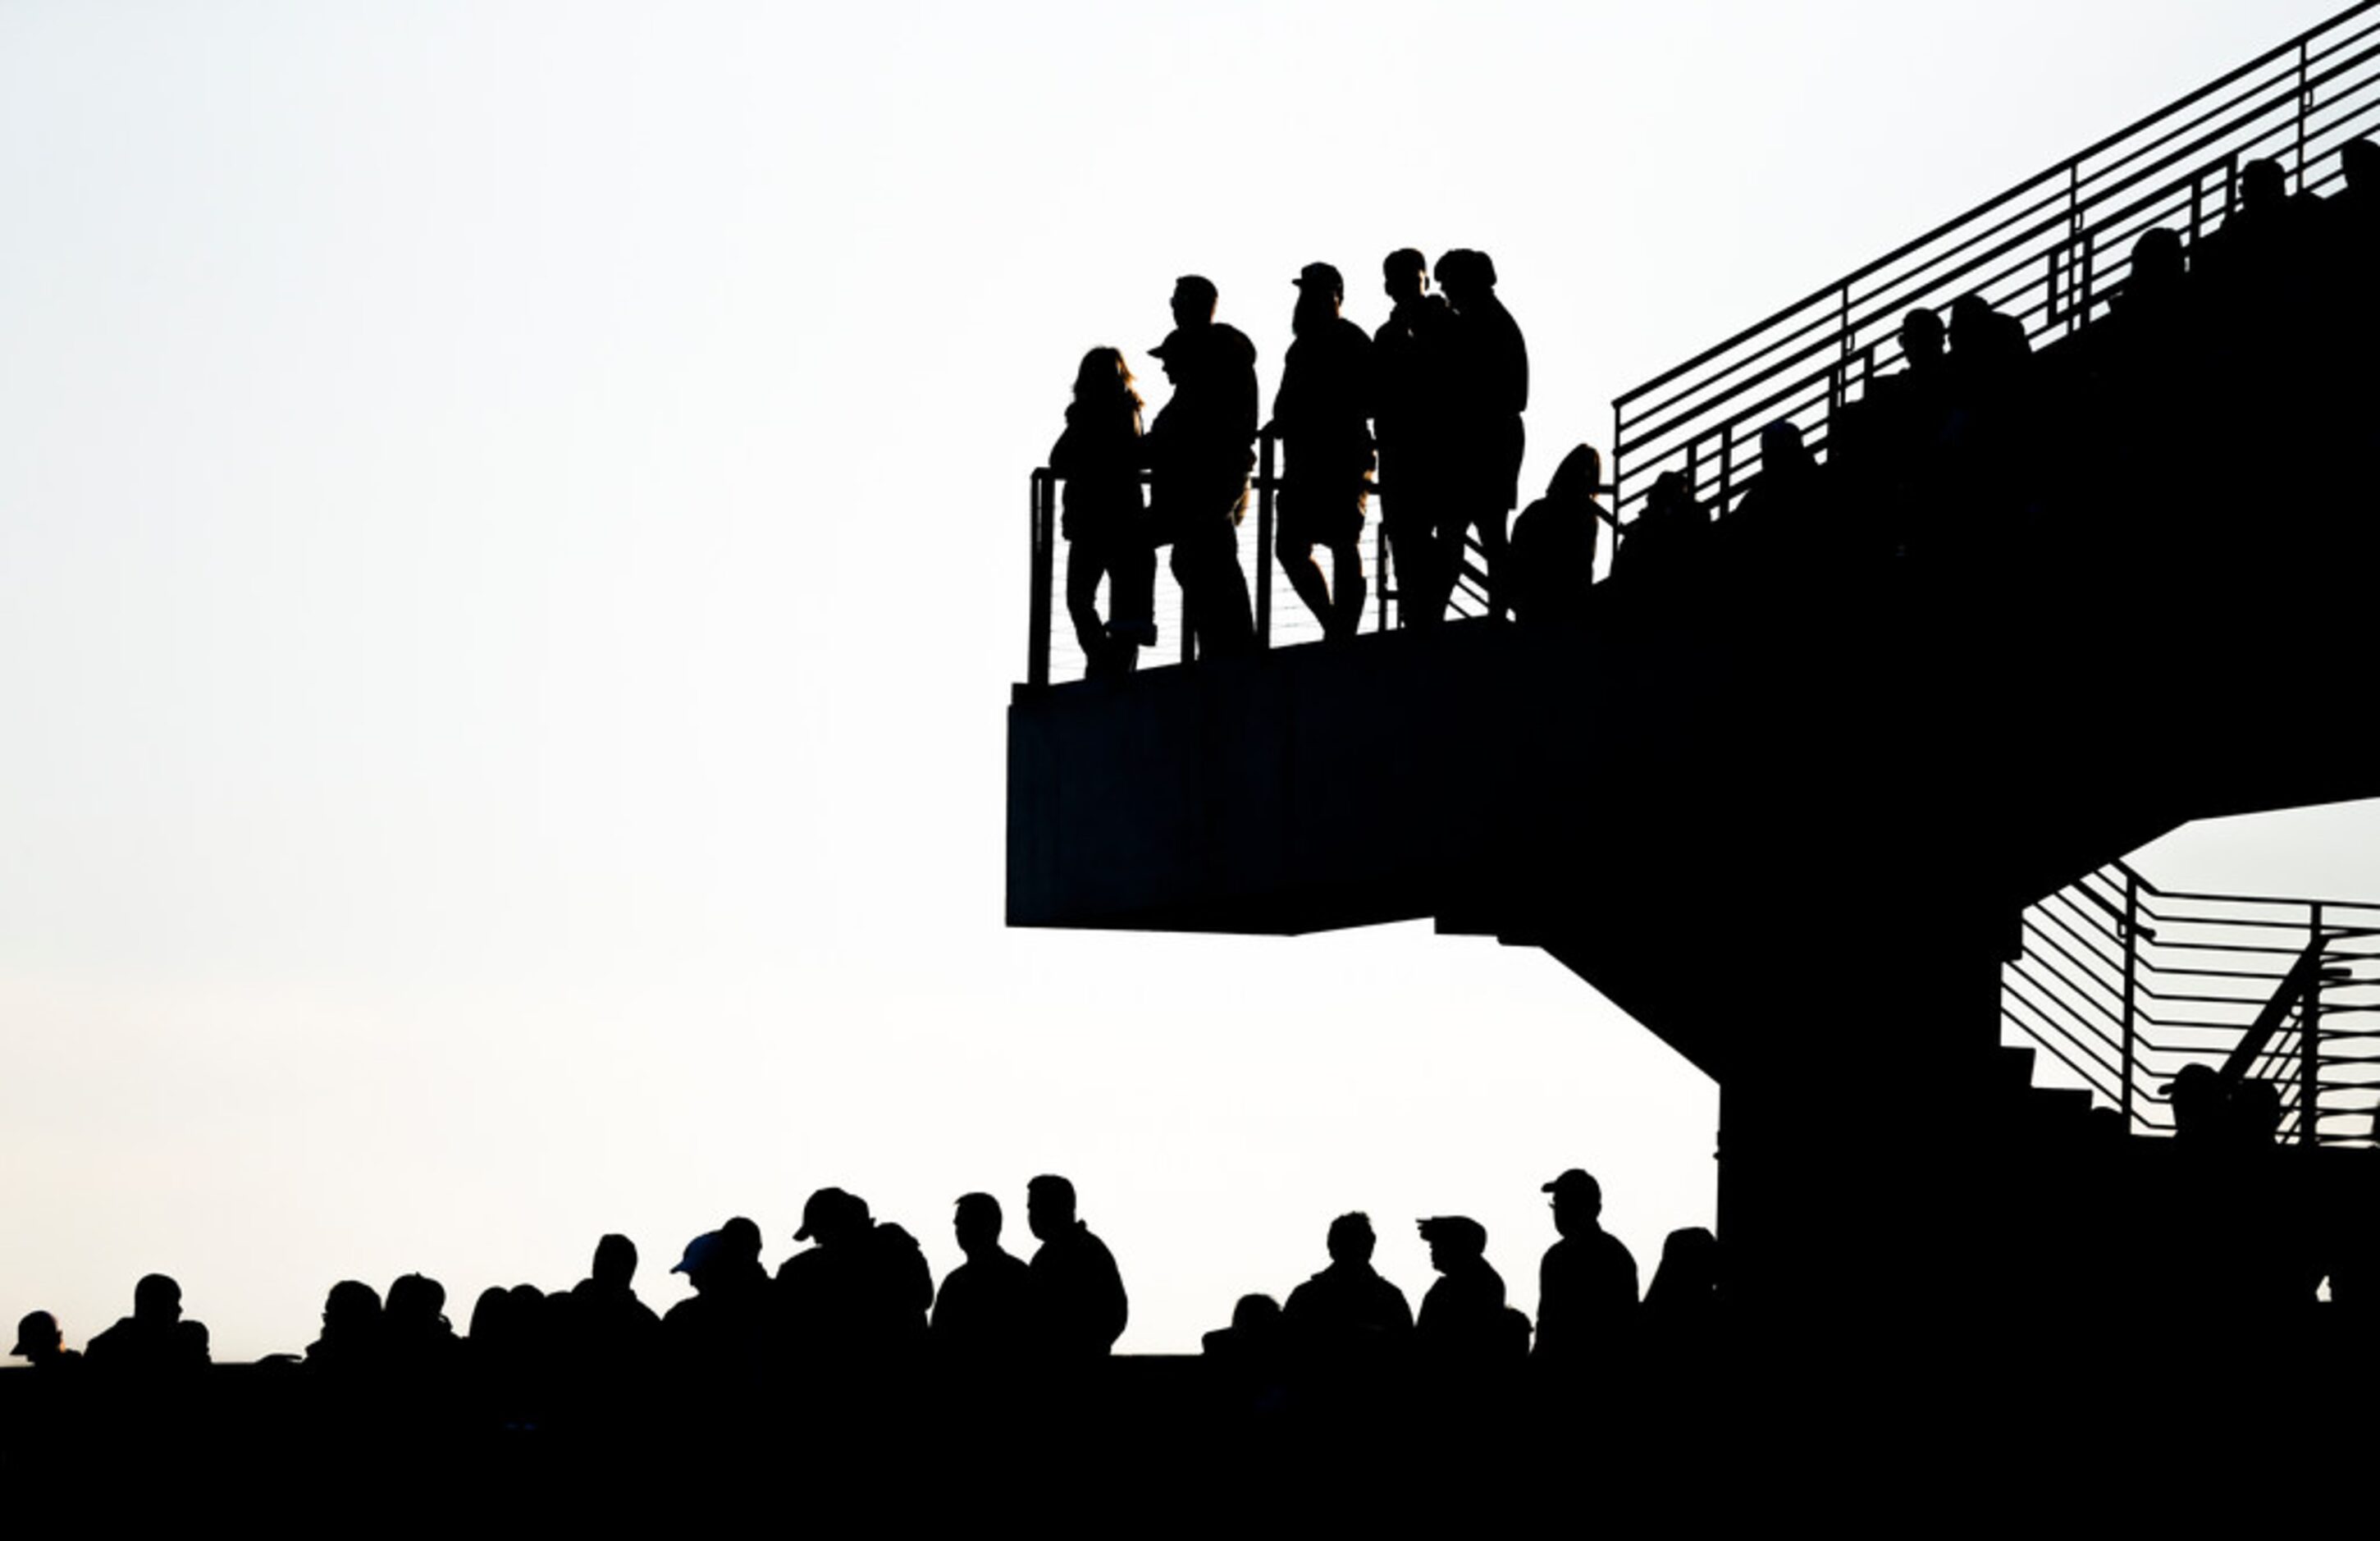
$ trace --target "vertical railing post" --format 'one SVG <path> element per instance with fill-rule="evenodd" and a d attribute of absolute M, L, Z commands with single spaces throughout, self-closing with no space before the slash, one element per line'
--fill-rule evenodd
<path fill-rule="evenodd" d="M 2310 1149 L 2318 1144 L 2318 1119 L 2319 1115 L 2322 960 L 2317 953 L 2315 965 L 2309 974 L 2300 1003 L 2301 1048 L 2300 1063 L 2300 1145 Z M 2322 934 L 2323 904 L 2314 901 L 2310 906 L 2308 947 L 2318 946 Z"/>
<path fill-rule="evenodd" d="M 1374 497 L 1376 516 L 1373 587 L 1377 603 L 1377 630 L 1383 631 L 1390 629 L 1389 612 L 1390 593 L 1390 561 L 1387 531 L 1384 510 L 1380 509 L 1380 498 L 1376 488 Z"/>
<path fill-rule="evenodd" d="M 1051 588 L 1054 564 L 1053 536 L 1054 476 L 1047 467 L 1036 468 L 1030 479 L 1030 594 L 1028 607 L 1028 685 L 1038 687 L 1050 684 Z"/>
<path fill-rule="evenodd" d="M 2295 96 L 2295 176 L 2292 191 L 2301 195 L 2306 191 L 2305 166 L 2305 152 L 2308 134 L 2308 121 L 2312 107 L 2312 91 L 2308 82 L 2308 42 L 2301 38 L 2297 50 L 2297 91 Z"/>
<path fill-rule="evenodd" d="M 2121 990 L 2120 1047 L 2120 1110 L 2123 1128 L 2130 1134 L 2134 1124 L 2136 1037 L 2136 980 L 2140 934 L 2138 877 L 2125 867 L 2124 915 L 2123 921 L 2124 965 Z"/>
<path fill-rule="evenodd" d="M 1269 625 L 1271 613 L 1274 503 L 1274 472 L 1277 439 L 1270 432 L 1262 433 L 1259 443 L 1257 550 L 1256 563 L 1257 578 L 1255 599 L 1255 622 L 1258 649 L 1269 649 Z"/>
<path fill-rule="evenodd" d="M 1723 421 L 1719 428 L 1719 467 L 1718 494 L 1714 505 L 1714 518 L 1724 519 L 1728 515 L 1731 483 L 1733 446 L 1732 421 Z"/>

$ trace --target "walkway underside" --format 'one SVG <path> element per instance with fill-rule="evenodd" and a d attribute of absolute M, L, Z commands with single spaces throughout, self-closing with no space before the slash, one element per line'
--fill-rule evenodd
<path fill-rule="evenodd" d="M 2189 510 L 2165 506 L 2167 547 L 2146 553 L 2111 536 L 2034 563 L 1973 552 L 1933 568 L 1896 557 L 1800 570 L 1730 561 L 1723 540 L 1704 583 L 1665 593 L 1598 588 L 1606 604 L 1588 626 L 1555 632 L 1476 622 L 1019 694 L 1010 711 L 1008 919 L 1012 925 L 1287 934 L 1429 916 L 1442 928 L 1542 945 L 1715 1075 L 1724 1070 L 1730 986 L 1773 997 L 1779 969 L 1851 932 L 1872 957 L 1879 940 L 1990 937 L 1993 959 L 2022 905 L 2189 819 L 2380 795 L 2380 763 L 2362 752 L 2350 667 L 2363 644 L 2362 544 L 2342 535 L 2309 552 L 2301 529 L 2267 583 L 2252 540 L 2194 540 Z M 2013 528 L 2010 546 L 2060 549 Z"/>

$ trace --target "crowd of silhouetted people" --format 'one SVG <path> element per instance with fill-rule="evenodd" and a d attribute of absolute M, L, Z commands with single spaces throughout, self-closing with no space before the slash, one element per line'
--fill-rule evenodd
<path fill-rule="evenodd" d="M 673 1268 L 691 1292 L 661 1310 L 638 1294 L 638 1248 L 623 1234 L 601 1237 L 585 1280 L 549 1293 L 527 1283 L 484 1290 L 458 1331 L 440 1281 L 409 1272 L 382 1290 L 352 1279 L 329 1288 L 316 1338 L 302 1351 L 267 1356 L 245 1374 L 302 1393 L 315 1414 L 376 1427 L 458 1435 L 541 1430 L 596 1435 L 668 1427 L 717 1434 L 823 1417 L 862 1423 L 903 1418 L 923 1404 L 979 1418 L 1067 1401 L 1087 1388 L 1128 1323 L 1128 1296 L 1116 1259 L 1079 1216 L 1069 1180 L 1046 1174 L 1026 1186 L 1026 1224 L 1038 1244 L 1026 1259 L 1005 1249 L 1002 1203 L 980 1191 L 957 1199 L 951 1222 L 965 1260 L 937 1284 L 915 1236 L 842 1188 L 819 1189 L 806 1202 L 794 1252 L 770 1271 L 759 1226 L 740 1216 L 690 1240 Z M 1676 1232 L 1642 1301 L 1635 1259 L 1601 1224 L 1601 1187 L 1575 1168 L 1545 1183 L 1559 1239 L 1543 1256 L 1536 1324 L 1511 1304 L 1476 1219 L 1439 1215 L 1417 1221 L 1437 1277 L 1417 1304 L 1372 1266 L 1376 1232 L 1364 1213 L 1342 1214 L 1327 1230 L 1328 1264 L 1286 1296 L 1248 1295 L 1204 1345 L 1206 1407 L 1239 1417 L 1468 1404 L 1536 1391 L 1617 1394 L 1644 1353 L 1691 1354 L 1710 1343 L 1719 1294 L 1717 1244 L 1706 1230 Z M 158 1273 L 137 1283 L 132 1313 L 72 1352 L 53 1315 L 36 1310 L 20 1319 L 14 1351 L 60 1410 L 168 1406 L 199 1386 L 212 1365 L 208 1329 L 184 1315 L 180 1283 Z"/>
<path fill-rule="evenodd" d="M 2206 419 L 2218 401 L 2237 443 L 2325 424 L 2273 419 L 2298 393 L 2270 390 L 2273 376 L 2321 382 L 2380 334 L 2366 273 L 2380 241 L 2380 145 L 2357 140 L 2341 150 L 2342 188 L 2328 198 L 2291 192 L 2278 162 L 2246 163 L 2223 219 L 2192 244 L 2168 225 L 2145 229 L 2103 312 L 2036 352 L 2024 321 L 1971 292 L 1947 308 L 1910 309 L 1896 334 L 1900 368 L 1844 382 L 1823 424 L 1779 419 L 1759 429 L 1753 472 L 1714 509 L 1686 470 L 1663 471 L 1624 527 L 1598 501 L 1604 467 L 1595 448 L 1576 445 L 1518 519 L 1528 354 L 1487 253 L 1457 249 L 1430 269 L 1418 250 L 1398 250 L 1382 264 L 1391 314 L 1370 336 L 1341 313 L 1345 285 L 1330 263 L 1310 263 L 1297 275 L 1292 341 L 1266 429 L 1282 446 L 1274 540 L 1283 574 L 1330 639 L 1356 631 L 1368 591 L 1357 545 L 1377 490 L 1404 626 L 1438 625 L 1465 581 L 1494 617 L 1574 624 L 1602 604 L 1742 608 L 1802 592 L 1799 574 L 1959 571 L 1985 585 L 1995 565 L 2100 548 L 2135 565 L 2155 562 L 2158 547 L 2220 538 L 2209 464 L 2174 452 L 2176 424 Z M 1257 645 L 1235 533 L 1246 508 L 1259 422 L 1256 349 L 1241 331 L 1216 319 L 1217 288 L 1195 274 L 1175 284 L 1172 331 L 1154 349 L 1174 393 L 1148 432 L 1124 355 L 1108 346 L 1085 355 L 1050 467 L 1062 479 L 1066 604 L 1091 676 L 1127 673 L 1152 642 L 1156 551 L 1170 546 L 1186 626 L 1203 658 L 1247 653 Z M 2321 493 L 2291 482 L 2277 467 L 2259 514 L 2277 526 L 2314 520 Z M 1611 540 L 1608 600 L 1597 581 L 1597 552 Z M 2360 409 L 2338 398 L 2342 425 Z"/>
<path fill-rule="evenodd" d="M 1497 294 L 1498 271 L 1488 253 L 1456 249 L 1438 259 L 1436 294 L 1426 258 L 1410 248 L 1389 255 L 1382 267 L 1392 314 L 1370 335 L 1343 315 L 1344 277 L 1331 263 L 1310 262 L 1293 279 L 1293 337 L 1265 432 L 1278 438 L 1283 456 L 1273 540 L 1283 575 L 1330 639 L 1357 630 L 1369 590 L 1358 548 L 1378 469 L 1404 625 L 1429 625 L 1444 616 L 1463 570 L 1467 540 L 1475 532 L 1492 573 L 1502 557 L 1523 457 L 1530 376 L 1524 335 Z M 1130 673 L 1141 648 L 1154 643 L 1153 598 L 1157 549 L 1169 546 L 1186 626 L 1201 657 L 1234 657 L 1257 647 L 1254 615 L 1236 537 L 1247 505 L 1260 423 L 1256 349 L 1243 332 L 1216 319 L 1219 293 L 1208 278 L 1186 274 L 1173 287 L 1172 331 L 1153 348 L 1173 393 L 1146 433 L 1134 378 L 1120 350 L 1098 346 L 1084 356 L 1050 467 L 1064 482 L 1062 531 L 1069 545 L 1065 601 L 1091 676 Z M 1109 586 L 1109 614 L 1096 607 L 1102 580 Z"/>

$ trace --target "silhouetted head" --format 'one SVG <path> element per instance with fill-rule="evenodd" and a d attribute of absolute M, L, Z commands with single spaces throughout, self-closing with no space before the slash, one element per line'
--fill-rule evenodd
<path fill-rule="evenodd" d="M 386 1298 L 386 1315 L 391 1321 L 411 1326 L 429 1326 L 442 1321 L 446 1292 L 439 1281 L 418 1273 L 408 1273 L 393 1281 Z"/>
<path fill-rule="evenodd" d="M 1689 480 L 1684 471 L 1669 470 L 1658 477 L 1647 496 L 1646 512 L 1652 515 L 1665 515 L 1691 508 L 1693 501 Z"/>
<path fill-rule="evenodd" d="M 1274 1332 L 1281 1324 L 1282 1309 L 1279 1302 L 1267 1294 L 1253 1293 L 1241 1296 L 1235 1304 L 1232 1319 L 1232 1328 L 1235 1333 L 1249 1336 L 1262 1336 Z"/>
<path fill-rule="evenodd" d="M 1028 1230 L 1038 1240 L 1047 1241 L 1061 1234 L 1075 1224 L 1076 1213 L 1076 1195 L 1071 1181 L 1062 1176 L 1044 1174 L 1031 1179 L 1027 1185 L 1027 1211 Z"/>
<path fill-rule="evenodd" d="M 1978 357 L 1991 348 L 1993 326 L 1997 312 L 1979 293 L 1969 292 L 1952 302 L 1949 328 L 1950 343 L 1953 353 L 1964 353 Z"/>
<path fill-rule="evenodd" d="M 1574 447 L 1561 461 L 1548 484 L 1548 498 L 1559 503 L 1581 503 L 1592 500 L 1601 486 L 1601 465 L 1599 452 L 1591 446 L 1583 443 Z"/>
<path fill-rule="evenodd" d="M 2341 167 L 2348 188 L 2361 192 L 2380 189 L 2380 144 L 2369 139 L 2360 139 L 2344 144 L 2340 152 Z"/>
<path fill-rule="evenodd" d="M 758 1224 L 748 1218 L 736 1216 L 724 1222 L 716 1232 L 722 1251 L 722 1261 L 725 1263 L 758 1265 L 762 1252 L 762 1237 Z"/>
<path fill-rule="evenodd" d="M 1111 346 L 1098 346 L 1087 351 L 1081 360 L 1072 394 L 1075 402 L 1092 406 L 1127 401 L 1135 412 L 1142 404 L 1123 352 Z"/>
<path fill-rule="evenodd" d="M 1215 285 L 1205 277 L 1193 274 L 1178 278 L 1171 298 L 1171 309 L 1177 329 L 1191 329 L 1211 324 L 1220 296 Z"/>
<path fill-rule="evenodd" d="M 971 1257 L 997 1249 L 1003 1224 L 1003 1214 L 998 1200 L 990 1194 L 978 1192 L 964 1195 L 956 1201 L 953 1220 L 954 1236 L 963 1252 Z"/>
<path fill-rule="evenodd" d="M 1441 256 L 1436 267 L 1439 285 L 1459 309 L 1467 297 L 1478 297 L 1492 289 L 1498 281 L 1492 260 L 1487 253 L 1468 249 L 1455 249 Z"/>
<path fill-rule="evenodd" d="M 62 1353 L 62 1335 L 55 1318 L 49 1312 L 37 1310 L 20 1317 L 13 1354 L 38 1365 Z"/>
<path fill-rule="evenodd" d="M 866 1203 L 841 1188 L 829 1187 L 815 1191 L 805 1204 L 803 1224 L 795 1234 L 795 1241 L 815 1241 L 823 1245 L 835 1245 L 868 1229 L 870 1223 Z"/>
<path fill-rule="evenodd" d="M 729 1251 L 723 1244 L 719 1232 L 702 1233 L 687 1242 L 680 1261 L 669 1271 L 685 1274 L 698 1293 L 719 1280 Z"/>
<path fill-rule="evenodd" d="M 484 1343 L 499 1340 L 505 1336 L 511 1324 L 513 1313 L 510 1297 L 504 1287 L 492 1285 L 484 1289 L 475 1303 L 468 1326 L 468 1339 Z"/>
<path fill-rule="evenodd" d="M 1192 335 L 1184 329 L 1178 327 L 1149 350 L 1151 355 L 1159 359 L 1161 370 L 1169 382 L 1177 384 L 1191 373 L 1196 351 Z"/>
<path fill-rule="evenodd" d="M 2128 285 L 2168 288 L 2183 281 L 2186 270 L 2184 249 L 2180 234 L 2170 227 L 2157 226 L 2145 231 L 2132 248 Z"/>
<path fill-rule="evenodd" d="M 350 1336 L 370 1331 L 380 1323 L 383 1305 L 378 1292 L 363 1281 L 349 1280 L 336 1282 L 329 1292 L 322 1316 L 325 1336 Z"/>
<path fill-rule="evenodd" d="M 1327 1234 L 1327 1250 L 1333 1263 L 1367 1264 L 1375 1252 L 1376 1236 L 1367 1214 L 1360 1211 L 1341 1215 L 1331 1222 Z"/>
<path fill-rule="evenodd" d="M 2261 158 L 2248 163 L 2240 168 L 2240 182 L 2243 211 L 2255 213 L 2265 213 L 2277 210 L 2287 200 L 2286 176 L 2278 161 L 2268 158 Z"/>
<path fill-rule="evenodd" d="M 1800 427 L 1790 421 L 1781 419 L 1766 425 L 1761 431 L 1759 440 L 1762 470 L 1795 470 L 1807 467 L 1811 462 Z"/>
<path fill-rule="evenodd" d="M 1661 1258 L 1647 1297 L 1647 1302 L 1673 1303 L 1680 1300 L 1708 1296 L 1718 1284 L 1720 1246 L 1710 1230 L 1697 1227 L 1674 1230 L 1665 1239 Z"/>
<path fill-rule="evenodd" d="M 1915 367 L 1922 368 L 1943 357 L 1947 340 L 1944 322 L 1931 308 L 1920 307 L 1912 309 L 1905 314 L 1896 335 L 1903 356 Z"/>
<path fill-rule="evenodd" d="M 151 1274 L 140 1279 L 136 1285 L 134 1317 L 145 1324 L 169 1325 L 180 1319 L 182 1314 L 181 1289 L 176 1280 L 162 1274 Z"/>
<path fill-rule="evenodd" d="M 600 1238 L 592 1261 L 591 1276 L 600 1286 L 619 1289 L 630 1287 L 638 1264 L 638 1253 L 632 1240 L 623 1234 L 610 1233 Z"/>
<path fill-rule="evenodd" d="M 1427 292 L 1429 281 L 1427 260 L 1416 249 L 1400 249 L 1385 257 L 1382 266 L 1385 292 L 1393 304 L 1402 304 L 1419 297 Z"/>
<path fill-rule="evenodd" d="M 2214 1067 L 2201 1062 L 2184 1065 L 2163 1092 L 2172 1107 L 2177 1135 L 2195 1135 L 2204 1133 L 2220 1116 L 2224 1100 L 2224 1087 Z"/>
<path fill-rule="evenodd" d="M 1552 1195 L 1550 1202 L 1557 1232 L 1565 1237 L 1588 1233 L 1597 1227 L 1602 1206 L 1602 1196 L 1597 1180 L 1581 1169 L 1570 1169 L 1542 1186 L 1542 1191 Z"/>
<path fill-rule="evenodd" d="M 1462 1264 L 1483 1257 L 1488 1237 L 1484 1227 L 1467 1216 L 1429 1217 L 1416 1221 L 1419 1233 L 1429 1249 L 1431 1267 L 1444 1273 Z"/>

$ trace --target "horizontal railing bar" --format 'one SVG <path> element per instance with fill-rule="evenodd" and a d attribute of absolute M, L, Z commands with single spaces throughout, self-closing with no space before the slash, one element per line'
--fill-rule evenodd
<path fill-rule="evenodd" d="M 2289 55 L 2324 31 L 2379 4 L 2380 0 L 2361 0 L 2356 6 L 2129 125 L 1996 197 L 1940 224 L 1883 257 L 1814 292 L 1808 297 L 1779 309 L 1775 315 L 1789 314 L 1830 297 L 1847 286 L 1930 244 L 1990 210 L 2042 186 L 2071 175 L 2073 169 L 2174 114 L 2184 111 Z M 1769 323 L 1764 320 L 1617 399 L 1616 407 L 1755 336 Z"/>

